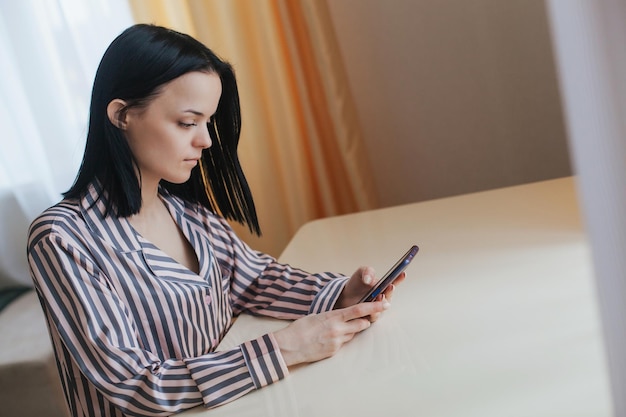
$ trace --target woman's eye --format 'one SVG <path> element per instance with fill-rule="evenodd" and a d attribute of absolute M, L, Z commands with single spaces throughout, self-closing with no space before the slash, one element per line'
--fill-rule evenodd
<path fill-rule="evenodd" d="M 192 127 L 197 126 L 197 124 L 192 122 L 193 123 L 189 123 L 179 122 L 179 124 L 181 127 L 188 128 Z"/>

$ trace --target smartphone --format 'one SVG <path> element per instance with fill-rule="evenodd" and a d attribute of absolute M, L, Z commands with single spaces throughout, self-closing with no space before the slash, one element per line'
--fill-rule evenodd
<path fill-rule="evenodd" d="M 395 281 L 398 277 L 406 268 L 413 259 L 419 250 L 418 246 L 413 245 L 397 262 L 362 298 L 359 302 L 371 302 L 391 284 Z"/>

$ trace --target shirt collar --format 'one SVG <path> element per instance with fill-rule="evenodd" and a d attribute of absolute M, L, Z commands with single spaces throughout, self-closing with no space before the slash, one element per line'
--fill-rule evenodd
<path fill-rule="evenodd" d="M 80 207 L 81 213 L 91 231 L 98 236 L 120 251 L 125 252 L 140 251 L 141 247 L 137 237 L 137 233 L 131 225 L 127 218 L 117 216 L 116 208 L 110 201 L 108 193 L 103 188 L 99 181 L 93 181 L 88 187 L 86 192 L 80 200 Z"/>

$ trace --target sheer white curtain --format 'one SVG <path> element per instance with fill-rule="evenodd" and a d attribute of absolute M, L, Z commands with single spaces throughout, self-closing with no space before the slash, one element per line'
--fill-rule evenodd
<path fill-rule="evenodd" d="M 133 22 L 127 0 L 0 0 L 0 256 L 0 288 L 18 285 L 30 285 L 25 256 L 27 227 L 41 211 L 59 200 L 61 193 L 69 188 L 77 171 L 82 155 L 87 126 L 91 85 L 101 56 L 112 39 Z"/>

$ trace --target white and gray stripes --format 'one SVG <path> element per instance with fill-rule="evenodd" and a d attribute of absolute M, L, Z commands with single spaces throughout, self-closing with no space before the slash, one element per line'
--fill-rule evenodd
<path fill-rule="evenodd" d="M 200 271 L 196 274 L 176 262 L 136 232 L 126 219 L 105 215 L 106 194 L 94 183 L 82 200 L 65 200 L 43 213 L 31 226 L 29 232 L 28 257 L 32 276 L 47 320 L 68 405 L 73 416 L 164 416 L 202 404 L 208 407 L 218 406 L 285 377 L 288 371 L 272 335 L 268 334 L 225 352 L 214 351 L 231 324 L 233 316 L 243 312 L 285 319 L 331 310 L 346 280 L 337 274 L 312 274 L 278 263 L 271 257 L 252 250 L 234 234 L 226 221 L 200 207 L 186 203 L 161 190 L 162 199 L 197 255 Z"/>

